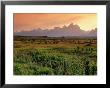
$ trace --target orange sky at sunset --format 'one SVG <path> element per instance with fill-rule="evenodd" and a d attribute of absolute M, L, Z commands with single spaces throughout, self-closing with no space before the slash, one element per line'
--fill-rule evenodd
<path fill-rule="evenodd" d="M 72 14 L 67 13 L 69 14 L 58 13 L 60 14 L 52 13 L 54 14 L 49 13 L 51 14 L 40 13 L 42 14 L 38 13 L 14 13 L 14 32 L 23 31 L 30 31 L 34 29 L 40 28 L 45 29 L 47 28 L 50 29 L 54 27 L 62 27 L 64 25 L 68 26 L 71 22 L 72 23 L 79 25 L 81 29 L 87 31 L 93 29 L 97 27 L 97 14 L 93 13 L 95 14 L 91 13 L 93 14 L 79 14 L 81 13 L 77 14 L 71 13 Z"/>

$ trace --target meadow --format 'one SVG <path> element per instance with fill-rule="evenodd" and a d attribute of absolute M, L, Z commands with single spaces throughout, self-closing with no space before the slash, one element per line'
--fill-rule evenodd
<path fill-rule="evenodd" d="M 14 36 L 14 56 L 13 61 L 14 61 L 13 65 L 14 69 L 14 75 L 97 75 L 97 39 L 95 38 L 82 38 L 64 37 L 56 37 L 58 38 L 52 37 L 45 37 L 47 36 L 42 37 L 18 36 Z"/>

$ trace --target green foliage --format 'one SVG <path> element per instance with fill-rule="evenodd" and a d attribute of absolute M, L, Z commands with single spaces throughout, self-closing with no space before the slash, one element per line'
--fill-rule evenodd
<path fill-rule="evenodd" d="M 35 43 L 38 41 L 34 41 L 31 43 L 32 41 L 25 41 L 25 39 L 21 41 L 15 41 L 14 44 L 14 74 L 17 75 L 87 75 L 85 74 L 92 75 L 96 75 L 97 73 L 97 60 L 96 47 L 92 46 L 85 46 L 74 44 L 67 44 L 69 45 L 63 44 L 39 44 Z"/>

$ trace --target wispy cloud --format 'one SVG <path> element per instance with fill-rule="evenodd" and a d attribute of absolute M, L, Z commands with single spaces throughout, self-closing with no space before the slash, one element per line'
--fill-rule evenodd
<path fill-rule="evenodd" d="M 96 27 L 97 23 L 97 15 L 95 14 L 79 14 L 81 13 L 75 14 L 76 13 L 66 14 L 60 13 L 56 14 L 52 13 L 54 14 L 51 13 L 47 14 L 41 13 L 37 14 L 39 13 L 16 13 L 14 15 L 14 31 L 21 31 L 25 30 L 26 31 L 33 30 L 34 28 L 38 29 L 36 28 L 43 28 L 47 29 L 46 28 L 50 29 L 56 26 L 59 26 L 60 27 L 65 24 L 66 25 L 67 25 L 72 22 L 79 25 L 81 29 L 85 30 L 89 30 Z"/>

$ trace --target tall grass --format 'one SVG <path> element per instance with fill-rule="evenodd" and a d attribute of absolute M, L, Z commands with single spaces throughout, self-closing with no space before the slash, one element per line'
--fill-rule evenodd
<path fill-rule="evenodd" d="M 65 44 L 61 46 L 61 44 L 55 44 L 48 46 L 48 44 L 44 44 L 41 48 L 41 43 L 39 46 L 38 44 L 26 43 L 18 42 L 20 43 L 15 43 L 14 48 L 14 74 L 17 75 L 95 75 L 97 74 L 97 70 L 96 47 L 90 46 L 82 47 L 84 46 L 76 46 L 72 45 L 68 47 L 67 46 L 66 44 Z"/>

